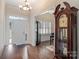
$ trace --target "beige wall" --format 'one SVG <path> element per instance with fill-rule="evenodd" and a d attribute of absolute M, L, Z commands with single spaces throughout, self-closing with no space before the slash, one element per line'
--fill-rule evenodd
<path fill-rule="evenodd" d="M 0 0 L 0 50 L 2 49 L 5 44 L 5 1 L 4 0 Z M 0 56 L 1 54 L 1 52 L 3 51 L 0 51 Z"/>
<path fill-rule="evenodd" d="M 78 45 L 77 43 L 78 48 L 77 46 L 78 49 L 78 53 L 77 51 L 78 55 L 78 59 L 79 59 L 79 25 L 78 27 L 79 23 L 79 12 L 78 10 L 78 14 L 77 23 L 77 36 L 78 42 L 77 40 Z"/>

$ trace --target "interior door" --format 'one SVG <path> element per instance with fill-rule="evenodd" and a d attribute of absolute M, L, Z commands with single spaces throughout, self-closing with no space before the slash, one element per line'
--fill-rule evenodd
<path fill-rule="evenodd" d="M 25 44 L 26 42 L 26 34 L 25 29 L 26 31 L 25 27 L 26 29 L 26 20 L 15 20 L 13 21 L 12 22 L 13 26 L 12 27 L 12 31 L 13 43 L 17 44 L 17 45 L 21 44 Z"/>
<path fill-rule="evenodd" d="M 36 45 L 39 45 L 41 42 L 41 38 L 40 29 L 41 25 L 39 21 L 36 21 Z"/>

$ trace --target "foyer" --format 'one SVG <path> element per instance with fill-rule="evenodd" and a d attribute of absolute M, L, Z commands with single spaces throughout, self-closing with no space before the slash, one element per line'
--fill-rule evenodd
<path fill-rule="evenodd" d="M 79 59 L 79 35 L 78 37 L 79 33 L 79 1 L 77 0 L 0 0 L 0 59 Z"/>

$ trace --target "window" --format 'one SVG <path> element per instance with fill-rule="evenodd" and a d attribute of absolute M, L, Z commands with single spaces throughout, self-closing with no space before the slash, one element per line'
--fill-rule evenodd
<path fill-rule="evenodd" d="M 51 34 L 51 22 L 45 21 L 41 21 L 40 33 L 41 34 Z"/>

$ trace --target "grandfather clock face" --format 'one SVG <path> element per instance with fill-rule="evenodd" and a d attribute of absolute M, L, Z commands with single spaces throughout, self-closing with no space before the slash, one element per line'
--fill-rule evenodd
<path fill-rule="evenodd" d="M 66 15 L 64 14 L 60 16 L 59 21 L 59 27 L 67 27 L 68 25 L 68 19 Z"/>

